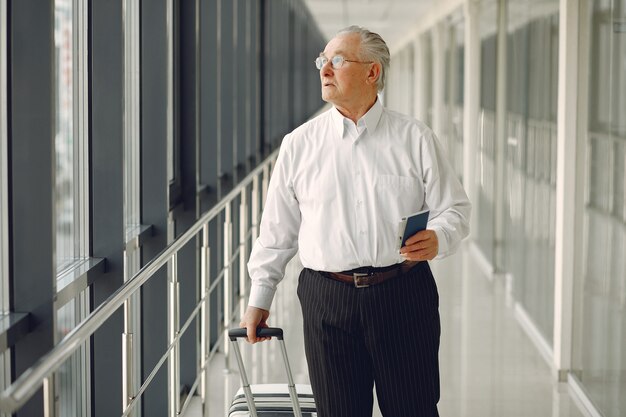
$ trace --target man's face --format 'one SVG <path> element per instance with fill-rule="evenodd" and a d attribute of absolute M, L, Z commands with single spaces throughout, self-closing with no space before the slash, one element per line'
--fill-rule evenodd
<path fill-rule="evenodd" d="M 330 61 L 334 56 L 339 55 L 343 56 L 345 60 L 360 61 L 359 57 L 360 39 L 358 34 L 340 35 L 330 40 L 321 54 L 329 60 L 320 70 L 320 75 L 322 91 L 322 99 L 327 102 L 340 106 L 358 105 L 363 100 L 368 100 L 366 93 L 372 88 L 366 82 L 368 73 L 371 65 L 362 63 L 344 61 L 342 68 L 333 69 Z"/>

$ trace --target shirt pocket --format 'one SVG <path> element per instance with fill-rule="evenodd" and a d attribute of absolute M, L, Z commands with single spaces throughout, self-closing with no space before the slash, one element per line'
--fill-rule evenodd
<path fill-rule="evenodd" d="M 418 178 L 393 175 L 380 175 L 376 177 L 375 186 L 378 216 L 383 219 L 393 224 L 397 225 L 401 218 L 421 210 L 424 202 L 423 182 Z"/>

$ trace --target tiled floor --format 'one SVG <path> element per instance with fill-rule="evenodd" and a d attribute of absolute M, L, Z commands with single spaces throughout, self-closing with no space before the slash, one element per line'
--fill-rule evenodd
<path fill-rule="evenodd" d="M 440 416 L 446 417 L 582 417 L 563 384 L 554 384 L 547 365 L 515 319 L 513 309 L 506 305 L 503 284 L 497 280 L 491 283 L 482 273 L 468 252 L 464 250 L 447 259 L 431 263 L 439 287 L 442 330 L 440 354 L 441 380 L 441 400 L 439 404 Z M 285 328 L 285 338 L 296 383 L 308 383 L 308 379 L 303 345 L 300 308 L 295 292 L 300 266 L 295 259 L 288 267 L 286 278 L 281 284 L 270 315 L 270 325 Z M 252 346 L 241 343 L 251 382 L 264 383 L 285 381 L 278 343 L 273 341 Z M 240 385 L 234 356 L 231 361 L 231 373 L 224 374 L 224 355 L 218 354 L 211 365 L 209 416 L 225 416 L 232 397 Z M 184 417 L 200 417 L 202 407 L 199 399 L 195 397 Z M 376 407 L 373 416 L 380 417 L 380 412 Z"/>

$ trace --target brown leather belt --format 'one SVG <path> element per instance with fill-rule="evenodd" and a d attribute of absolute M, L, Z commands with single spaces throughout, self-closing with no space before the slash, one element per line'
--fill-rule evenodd
<path fill-rule="evenodd" d="M 363 288 L 382 283 L 390 279 L 406 273 L 419 263 L 418 261 L 405 261 L 405 262 L 390 266 L 380 268 L 368 267 L 359 268 L 349 271 L 343 271 L 338 273 L 332 272 L 323 272 L 327 277 L 349 284 L 353 284 L 357 288 Z"/>

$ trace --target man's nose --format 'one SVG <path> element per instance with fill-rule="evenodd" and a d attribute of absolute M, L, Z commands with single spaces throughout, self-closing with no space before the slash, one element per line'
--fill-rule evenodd
<path fill-rule="evenodd" d="M 324 76 L 328 75 L 332 75 L 332 64 L 330 60 L 323 65 L 320 71 L 321 75 Z"/>

